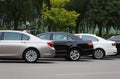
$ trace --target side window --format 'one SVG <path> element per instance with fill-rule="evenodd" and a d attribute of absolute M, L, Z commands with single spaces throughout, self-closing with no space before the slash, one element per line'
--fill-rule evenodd
<path fill-rule="evenodd" d="M 4 34 L 4 38 L 2 39 L 7 40 L 21 40 L 22 34 L 18 33 L 9 32 L 5 32 Z"/>
<path fill-rule="evenodd" d="M 92 41 L 98 41 L 98 39 L 92 36 L 84 35 L 82 35 L 82 39 L 84 40 L 88 40 L 89 42 L 89 40 Z"/>
<path fill-rule="evenodd" d="M 2 38 L 2 32 L 0 32 L 0 41 Z"/>
<path fill-rule="evenodd" d="M 56 34 L 53 34 L 53 40 L 71 40 L 73 39 L 69 36 L 64 34 L 58 34 L 60 33 Z"/>
<path fill-rule="evenodd" d="M 23 34 L 22 36 L 22 40 L 29 40 L 31 38 L 28 36 Z"/>
<path fill-rule="evenodd" d="M 50 40 L 50 34 L 42 34 L 37 36 L 41 39 Z"/>

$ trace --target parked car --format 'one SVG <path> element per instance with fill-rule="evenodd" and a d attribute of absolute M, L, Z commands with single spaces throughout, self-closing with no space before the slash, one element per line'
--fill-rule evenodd
<path fill-rule="evenodd" d="M 107 39 L 109 40 L 117 42 L 116 43 L 117 50 L 117 54 L 115 55 L 119 55 L 120 53 L 120 35 L 116 35 L 114 36 L 113 36 Z"/>
<path fill-rule="evenodd" d="M 37 61 L 39 59 L 37 58 L 48 57 L 53 57 L 55 55 L 55 51 L 53 43 L 50 41 L 42 40 L 37 37 L 25 32 L 20 31 L 4 30 L 0 30 L 0 57 L 3 58 L 18 58 L 23 59 L 27 62 L 32 63 Z"/>
<path fill-rule="evenodd" d="M 91 34 L 74 34 L 84 40 L 89 40 L 93 42 L 93 44 L 95 51 L 93 55 L 93 58 L 100 59 L 102 59 L 104 56 L 109 55 L 115 55 L 117 53 L 116 44 L 114 41 L 109 41 L 95 35 Z"/>
<path fill-rule="evenodd" d="M 83 40 L 76 36 L 69 33 L 59 32 L 46 32 L 48 33 L 43 33 L 36 35 L 41 39 L 52 40 L 54 42 L 54 46 L 56 50 L 56 57 L 65 57 L 67 61 L 68 60 L 72 60 L 75 61 L 80 59 L 80 57 L 86 55 L 90 55 L 94 53 L 93 45 L 92 42 L 88 41 L 90 42 L 87 42 Z"/>

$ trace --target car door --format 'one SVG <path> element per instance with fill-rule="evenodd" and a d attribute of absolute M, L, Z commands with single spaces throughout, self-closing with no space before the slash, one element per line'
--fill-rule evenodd
<path fill-rule="evenodd" d="M 14 57 L 15 56 L 19 56 L 23 51 L 24 50 L 27 43 L 27 41 L 22 40 L 23 35 L 20 33 L 8 32 L 4 32 L 3 37 L 0 43 L 0 56 L 9 56 L 7 57 L 11 56 Z"/>
<path fill-rule="evenodd" d="M 53 39 L 52 39 L 54 42 L 54 46 L 56 50 L 56 54 L 62 54 L 60 55 L 64 54 L 67 54 L 67 52 L 70 47 L 71 45 L 72 47 L 73 41 L 72 37 L 69 36 L 69 35 L 61 33 L 53 33 L 53 37 L 52 35 Z"/>

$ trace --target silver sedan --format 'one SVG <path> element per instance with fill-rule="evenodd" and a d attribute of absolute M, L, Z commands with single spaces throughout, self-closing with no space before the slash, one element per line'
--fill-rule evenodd
<path fill-rule="evenodd" d="M 55 55 L 55 51 L 53 43 L 50 41 L 42 40 L 35 36 L 25 32 L 19 31 L 5 30 L 1 30 L 0 33 L 0 58 L 18 58 L 23 59 L 27 62 L 32 63 L 37 61 L 39 59 L 37 58 L 49 57 L 53 57 Z"/>

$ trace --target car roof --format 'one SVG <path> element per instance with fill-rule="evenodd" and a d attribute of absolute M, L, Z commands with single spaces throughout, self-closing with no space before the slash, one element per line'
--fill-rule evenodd
<path fill-rule="evenodd" d="M 86 35 L 93 36 L 100 40 L 107 40 L 94 34 L 89 34 L 85 33 L 81 33 L 79 34 L 74 34 L 77 35 Z"/>
<path fill-rule="evenodd" d="M 42 34 L 47 34 L 47 33 L 51 34 L 56 33 L 60 33 L 64 34 L 69 35 L 76 40 L 82 40 L 82 39 L 70 33 L 64 32 L 45 32 L 43 33 L 37 34 L 37 36 L 38 36 Z"/>
<path fill-rule="evenodd" d="M 63 32 L 44 32 L 47 33 L 65 33 Z"/>
<path fill-rule="evenodd" d="M 57 33 L 61 33 L 69 35 L 73 35 L 73 34 L 65 32 L 44 32 L 36 35 L 46 34 L 49 33 L 50 34 Z"/>
<path fill-rule="evenodd" d="M 15 30 L 0 30 L 0 32 L 15 32 L 28 34 L 29 33 L 25 31 Z"/>
<path fill-rule="evenodd" d="M 67 33 L 65 32 L 42 32 L 45 33 Z"/>
<path fill-rule="evenodd" d="M 0 30 L 0 32 L 24 32 L 26 31 L 14 30 Z"/>

